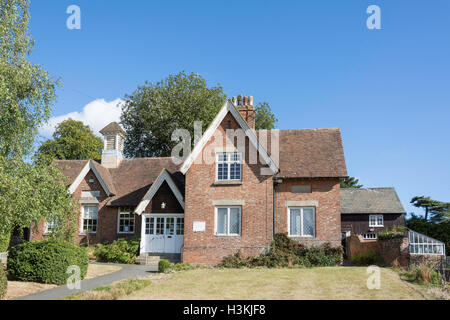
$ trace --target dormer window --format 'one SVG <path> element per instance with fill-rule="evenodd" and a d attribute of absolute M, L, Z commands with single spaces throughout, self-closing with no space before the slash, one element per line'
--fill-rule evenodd
<path fill-rule="evenodd" d="M 218 153 L 216 161 L 217 161 L 217 181 L 242 181 L 242 155 L 239 153 Z"/>

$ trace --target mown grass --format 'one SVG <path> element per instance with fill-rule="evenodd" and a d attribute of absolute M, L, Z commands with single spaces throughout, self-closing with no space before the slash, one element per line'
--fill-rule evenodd
<path fill-rule="evenodd" d="M 134 279 L 129 279 L 118 282 L 109 286 L 104 286 L 91 290 L 82 292 L 66 297 L 60 300 L 117 300 L 118 298 L 125 297 L 136 291 L 140 290 L 148 286 L 152 283 L 151 280 L 145 279 Z"/>
<path fill-rule="evenodd" d="M 388 268 L 381 268 L 381 290 L 368 290 L 367 285 L 368 276 L 366 267 L 324 267 L 322 268 L 298 269 L 200 269 L 173 274 L 171 278 L 164 281 L 154 283 L 121 299 L 146 300 L 177 300 L 181 299 L 196 300 L 226 300 L 230 299 L 247 300 L 263 300 L 267 299 L 282 300 L 408 300 L 419 300 L 427 298 L 399 278 L 399 275 Z"/>

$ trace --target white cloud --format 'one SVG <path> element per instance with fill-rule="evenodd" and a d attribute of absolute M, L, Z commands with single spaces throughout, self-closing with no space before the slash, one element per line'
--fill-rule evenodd
<path fill-rule="evenodd" d="M 90 126 L 96 135 L 100 135 L 98 132 L 111 122 L 120 122 L 121 110 L 120 106 L 124 101 L 119 98 L 118 99 L 108 102 L 103 99 L 98 99 L 91 102 L 84 106 L 82 111 L 80 112 L 75 111 L 67 114 L 51 118 L 39 131 L 40 135 L 50 139 L 57 125 L 63 121 L 70 118 L 74 120 L 81 121 L 86 125 Z"/>

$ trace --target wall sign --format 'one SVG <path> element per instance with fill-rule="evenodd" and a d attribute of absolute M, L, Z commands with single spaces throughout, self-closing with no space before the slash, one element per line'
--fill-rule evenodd
<path fill-rule="evenodd" d="M 195 221 L 193 224 L 193 232 L 205 232 L 206 228 L 206 223 L 204 222 Z"/>

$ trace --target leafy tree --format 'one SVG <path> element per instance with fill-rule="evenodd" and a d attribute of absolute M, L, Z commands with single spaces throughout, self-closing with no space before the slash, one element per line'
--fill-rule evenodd
<path fill-rule="evenodd" d="M 271 109 L 270 105 L 266 102 L 263 102 L 258 104 L 255 108 L 256 114 L 255 125 L 255 129 L 258 130 L 262 129 L 269 130 L 275 129 L 276 123 L 279 121 L 271 111 Z"/>
<path fill-rule="evenodd" d="M 425 213 L 424 220 L 428 220 L 429 216 L 431 216 L 432 220 L 438 222 L 449 222 L 450 216 L 450 203 L 434 200 L 429 197 L 417 196 L 412 199 L 410 203 L 414 205 L 415 207 L 424 209 Z"/>
<path fill-rule="evenodd" d="M 173 148 L 178 143 L 171 140 L 172 134 L 176 129 L 187 129 L 194 138 L 194 121 L 202 121 L 203 131 L 208 127 L 222 106 L 226 98 L 221 86 L 208 87 L 205 79 L 197 74 L 181 72 L 175 75 L 170 75 L 156 84 L 146 82 L 144 86 L 139 86 L 134 93 L 125 97 L 125 103 L 122 108 L 121 122 L 127 134 L 127 139 L 125 143 L 125 154 L 130 157 L 145 157 L 170 156 Z M 256 125 L 258 129 L 269 129 L 273 128 L 277 120 L 270 110 L 270 106 L 266 102 L 256 106 Z"/>
<path fill-rule="evenodd" d="M 29 4 L 27 0 L 0 0 L 0 155 L 9 159 L 13 157 L 20 157 L 30 152 L 40 125 L 49 118 L 51 106 L 55 99 L 55 89 L 59 82 L 51 81 L 48 73 L 39 66 L 32 63 L 26 59 L 32 49 L 34 42 L 28 32 L 29 12 Z"/>
<path fill-rule="evenodd" d="M 71 199 L 67 193 L 64 178 L 58 169 L 52 166 L 40 166 L 27 163 L 23 160 L 26 155 L 31 154 L 38 129 L 50 116 L 51 107 L 55 99 L 55 89 L 59 82 L 50 80 L 49 74 L 39 66 L 33 64 L 27 60 L 34 43 L 28 31 L 29 15 L 29 4 L 27 0 L 0 0 L 0 182 L 0 238 L 2 242 L 0 246 L 6 246 L 13 228 L 17 227 L 22 228 L 41 221 L 46 218 L 52 219 L 57 217 L 66 218 L 69 213 L 74 213 Z M 61 228 L 65 228 L 67 224 L 61 223 Z"/>
<path fill-rule="evenodd" d="M 84 125 L 83 122 L 69 119 L 58 124 L 53 135 L 53 140 L 47 140 L 39 147 L 37 157 L 39 162 L 47 162 L 55 159 L 64 160 L 81 160 L 90 159 L 97 160 L 101 159 L 101 151 L 103 147 L 103 143 L 102 139 L 94 135 L 93 131 L 88 125 Z"/>
<path fill-rule="evenodd" d="M 341 188 L 349 188 L 358 189 L 363 187 L 363 185 L 358 184 L 359 182 L 359 180 L 353 177 L 349 177 L 347 178 L 342 178 L 340 184 L 341 184 Z"/>

